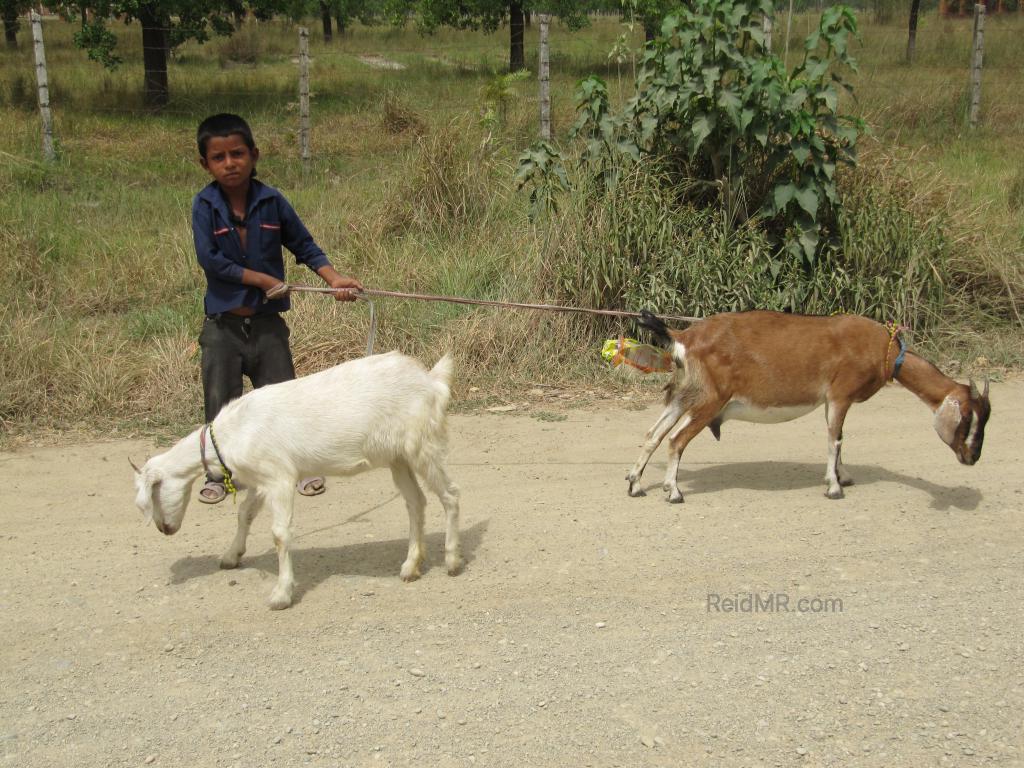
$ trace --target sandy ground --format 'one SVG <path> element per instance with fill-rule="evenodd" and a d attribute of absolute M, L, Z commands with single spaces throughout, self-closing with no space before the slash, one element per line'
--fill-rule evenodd
<path fill-rule="evenodd" d="M 406 514 L 385 470 L 334 483 L 323 497 L 297 500 L 296 605 L 275 613 L 265 607 L 277 570 L 266 517 L 257 520 L 241 569 L 221 572 L 217 562 L 234 529 L 233 505 L 191 506 L 180 534 L 164 538 L 134 510 L 129 454 L 142 459 L 154 446 L 137 441 L 84 444 L 0 454 L 0 631 L 0 762 L 29 766 L 486 766 L 933 766 L 1024 766 L 1024 551 L 1021 458 L 1024 382 L 993 385 L 994 414 L 981 463 L 963 468 L 932 431 L 928 410 L 896 385 L 852 410 L 845 431 L 844 459 L 858 482 L 841 502 L 824 499 L 824 422 L 821 412 L 778 427 L 728 423 L 718 444 L 706 432 L 690 446 L 680 478 L 687 504 L 668 505 L 660 489 L 665 455 L 659 450 L 646 475 L 648 497 L 628 499 L 623 478 L 658 407 L 637 410 L 618 400 L 553 422 L 549 414 L 453 415 L 451 471 L 461 488 L 466 572 L 453 578 L 443 572 L 441 507 L 435 498 L 428 505 L 429 569 L 420 581 L 404 585 L 397 576 L 405 552 Z M 716 612 L 708 603 L 753 594 L 779 597 L 774 610 Z"/>

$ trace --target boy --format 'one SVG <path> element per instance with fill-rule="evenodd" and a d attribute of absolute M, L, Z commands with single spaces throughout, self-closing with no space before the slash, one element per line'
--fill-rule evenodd
<path fill-rule="evenodd" d="M 192 223 L 197 258 L 208 280 L 204 303 L 206 317 L 199 340 L 202 352 L 201 368 L 206 422 L 212 421 L 223 405 L 242 394 L 242 376 L 248 376 L 254 388 L 295 378 L 288 341 L 289 329 L 280 314 L 290 308 L 281 247 L 285 247 L 338 292 L 334 294 L 338 301 L 354 301 L 354 290 L 363 289 L 358 279 L 340 276 L 281 193 L 255 179 L 259 154 L 249 125 L 238 115 L 218 114 L 203 120 L 196 133 L 201 166 L 208 171 L 214 180 L 193 198 Z M 220 503 L 226 495 L 224 483 L 209 477 L 199 493 L 200 502 Z M 310 478 L 299 482 L 299 493 L 315 496 L 325 490 L 324 478 Z"/>

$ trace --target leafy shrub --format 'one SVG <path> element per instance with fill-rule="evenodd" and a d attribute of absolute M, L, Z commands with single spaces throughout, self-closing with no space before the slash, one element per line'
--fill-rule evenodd
<path fill-rule="evenodd" d="M 664 21 L 661 37 L 646 49 L 637 78 L 637 95 L 620 114 L 612 111 L 605 84 L 593 76 L 580 83 L 575 134 L 583 143 L 573 173 L 567 173 L 555 148 L 539 143 L 521 155 L 517 183 L 530 187 L 534 215 L 546 212 L 557 235 L 550 264 L 551 280 L 566 299 L 593 306 L 644 307 L 691 316 L 759 308 L 815 314 L 849 312 L 926 327 L 935 324 L 949 296 L 951 256 L 941 217 L 918 206 L 911 186 L 881 160 L 866 171 L 855 168 L 857 141 L 864 124 L 838 113 L 839 90 L 844 82 L 832 65 L 854 66 L 846 47 L 857 28 L 851 12 L 840 6 L 825 10 L 817 31 L 807 37 L 803 61 L 789 74 L 764 46 L 759 16 L 771 7 L 761 0 L 698 0 Z M 559 209 L 559 190 L 570 189 L 570 203 Z"/>
<path fill-rule="evenodd" d="M 1024 208 L 1024 166 L 1022 166 L 1017 171 L 1011 183 L 1008 193 L 1008 204 L 1011 211 L 1018 212 Z"/>
<path fill-rule="evenodd" d="M 37 108 L 37 94 L 36 87 L 32 84 L 27 76 L 21 73 L 15 73 L 8 82 L 7 95 L 7 102 L 12 106 L 24 110 L 33 110 Z"/>
<path fill-rule="evenodd" d="M 837 241 L 822 249 L 813 267 L 779 255 L 766 233 L 752 221 L 732 224 L 724 208 L 698 208 L 666 184 L 665 171 L 647 160 L 620 171 L 617 185 L 605 194 L 578 194 L 552 224 L 554 234 L 545 282 L 554 285 L 561 299 L 584 306 L 647 308 L 666 313 L 705 316 L 716 312 L 767 309 L 814 314 L 852 312 L 882 321 L 896 319 L 920 329 L 934 326 L 947 299 L 949 246 L 939 217 L 918 209 L 908 183 L 893 175 L 892 167 L 880 162 L 842 177 L 844 204 L 835 223 Z"/>
<path fill-rule="evenodd" d="M 836 67 L 856 68 L 847 46 L 857 27 L 851 10 L 839 5 L 825 10 L 817 30 L 806 38 L 803 62 L 787 74 L 780 60 L 765 48 L 760 16 L 771 13 L 771 0 L 696 0 L 664 20 L 660 36 L 646 48 L 637 77 L 637 95 L 619 115 L 611 111 L 606 85 L 596 76 L 581 83 L 574 135 L 583 139 L 582 162 L 593 176 L 612 186 L 623 163 L 653 156 L 669 171 L 669 184 L 684 182 L 690 199 L 699 205 L 724 205 L 731 220 L 742 222 L 757 216 L 768 233 L 784 241 L 791 255 L 811 265 L 821 245 L 819 231 L 832 219 L 837 201 L 835 175 L 839 163 L 854 163 L 862 121 L 838 113 L 840 88 L 847 87 Z M 521 169 L 520 183 L 528 183 L 533 167 Z"/>
<path fill-rule="evenodd" d="M 663 182 L 660 171 L 650 163 L 637 163 L 622 173 L 618 184 L 606 195 L 576 199 L 560 218 L 560 227 L 549 261 L 550 281 L 564 300 L 584 306 L 648 307 L 659 311 L 704 315 L 725 309 L 740 310 L 761 306 L 775 290 L 769 268 L 770 248 L 763 233 L 752 226 L 730 227 L 717 212 L 681 203 Z"/>
<path fill-rule="evenodd" d="M 264 46 L 261 38 L 257 33 L 255 25 L 250 25 L 244 27 L 230 36 L 222 40 L 218 46 L 218 58 L 221 68 L 233 63 L 255 65 L 265 55 Z"/>
<path fill-rule="evenodd" d="M 388 223 L 386 228 L 393 232 L 415 227 L 430 231 L 443 233 L 453 228 L 482 222 L 495 203 L 493 179 L 494 158 L 466 139 L 466 127 L 453 123 L 431 134 L 418 137 L 409 173 L 403 176 L 392 195 L 385 214 Z"/>
<path fill-rule="evenodd" d="M 517 98 L 519 94 L 515 86 L 531 77 L 531 73 L 527 70 L 519 70 L 510 73 L 495 75 L 481 90 L 482 113 L 481 122 L 486 128 L 493 129 L 505 121 L 507 117 L 509 107 Z"/>

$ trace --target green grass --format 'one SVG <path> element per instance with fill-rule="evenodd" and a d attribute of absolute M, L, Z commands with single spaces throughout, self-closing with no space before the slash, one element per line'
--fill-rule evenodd
<path fill-rule="evenodd" d="M 495 35 L 447 30 L 426 39 L 412 31 L 356 26 L 340 40 L 325 46 L 313 26 L 313 159 L 308 169 L 300 163 L 297 135 L 297 30 L 288 23 L 249 24 L 238 38 L 181 47 L 170 66 L 171 103 L 159 115 L 142 104 L 141 35 L 137 26 L 115 25 L 125 65 L 109 73 L 72 46 L 74 25 L 48 19 L 45 34 L 59 159 L 42 163 L 31 49 L 23 32 L 17 51 L 0 50 L 0 245 L 7 258 L 0 294 L 0 426 L 6 439 L 39 428 L 173 432 L 200 419 L 197 348 L 203 281 L 194 260 L 189 223 L 190 199 L 208 179 L 195 159 L 194 130 L 200 119 L 215 111 L 239 111 L 251 120 L 261 150 L 260 177 L 284 191 L 337 266 L 373 287 L 528 301 L 555 297 L 554 248 L 573 258 L 572 242 L 528 223 L 526 197 L 511 187 L 514 160 L 537 132 L 532 82 L 521 84 L 504 123 L 491 133 L 479 124 L 485 91 L 507 62 L 507 29 Z M 1020 214 L 1024 174 L 1020 153 L 1024 103 L 1019 97 L 1024 22 L 1017 18 L 988 20 L 982 128 L 974 133 L 963 125 L 970 20 L 943 21 L 925 14 L 919 31 L 917 64 L 903 63 L 903 26 L 864 25 L 855 110 L 872 121 L 874 166 L 911 184 L 925 220 L 931 210 L 959 265 L 957 311 L 919 343 L 943 363 L 957 359 L 969 367 L 983 354 L 992 366 L 1019 366 L 1024 357 L 1014 299 L 1023 294 L 1024 228 Z M 380 300 L 377 349 L 397 347 L 428 361 L 451 349 L 461 363 L 456 398 L 478 402 L 538 381 L 615 388 L 656 385 L 652 378 L 635 383 L 608 376 L 598 362 L 598 336 L 612 327 L 559 315 Z M 561 142 L 573 120 L 574 83 L 588 73 L 602 74 L 616 99 L 630 95 L 630 65 L 611 62 L 607 56 L 623 27 L 604 16 L 578 34 L 556 27 L 552 35 L 553 118 Z M 298 296 L 289 318 L 297 367 L 302 374 L 362 353 L 369 326 L 366 307 L 336 304 L 320 296 Z M 372 69 L 358 59 L 361 54 L 379 54 L 407 65 L 405 70 Z M 810 17 L 795 16 L 789 62 L 793 64 Z M 536 28 L 528 33 L 527 61 L 534 61 Z M 316 282 L 315 275 L 293 268 L 294 281 Z"/>

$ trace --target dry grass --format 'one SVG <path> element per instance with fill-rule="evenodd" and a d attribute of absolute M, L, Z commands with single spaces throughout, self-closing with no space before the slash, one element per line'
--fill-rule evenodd
<path fill-rule="evenodd" d="M 293 26 L 283 22 L 253 25 L 235 40 L 181 47 L 171 67 L 172 105 L 160 116 L 142 110 L 139 30 L 116 25 L 127 65 L 111 73 L 91 64 L 71 45 L 72 25 L 47 21 L 46 32 L 59 157 L 53 166 L 40 162 L 31 50 L 0 51 L 0 246 L 5 254 L 5 278 L 0 287 L 0 442 L 50 429 L 175 432 L 202 418 L 196 340 L 201 320 L 202 275 L 195 265 L 188 220 L 190 198 L 207 180 L 195 160 L 194 129 L 200 119 L 213 111 L 236 110 L 250 117 L 262 152 L 259 176 L 285 192 L 338 267 L 374 287 L 529 301 L 554 298 L 552 254 L 559 247 L 567 259 L 594 231 L 536 229 L 526 220 L 526 199 L 510 188 L 516 154 L 533 139 L 536 121 L 531 83 L 520 84 L 501 126 L 493 132 L 478 125 L 482 94 L 506 61 L 506 37 L 448 30 L 434 37 L 357 26 L 334 46 L 313 40 L 313 163 L 303 169 L 298 156 Z M 1024 359 L 1018 315 L 1024 288 L 1024 229 L 1020 222 L 1024 169 L 1017 160 L 1023 125 L 1021 20 L 990 20 L 982 130 L 969 134 L 961 121 L 969 21 L 942 22 L 927 14 L 922 22 L 916 66 L 902 63 L 902 26 L 865 26 L 856 109 L 871 118 L 880 146 L 872 163 L 880 180 L 901 186 L 919 220 L 935 219 L 948 243 L 957 282 L 950 315 L 922 342 L 942 363 L 966 369 L 1017 365 Z M 623 327 L 558 315 L 380 300 L 377 349 L 400 348 L 429 362 L 450 349 L 459 361 L 458 401 L 464 405 L 505 401 L 538 382 L 583 389 L 655 388 L 655 381 L 612 378 L 597 362 L 598 337 Z M 302 374 L 363 353 L 368 327 L 366 306 L 337 304 L 320 296 L 298 296 L 289 317 L 297 368 Z M 629 95 L 628 68 L 609 64 L 607 54 L 622 28 L 602 17 L 588 31 L 558 34 L 552 72 L 555 128 L 563 139 L 572 119 L 572 93 L 579 76 L 603 73 L 613 94 Z M 384 54 L 408 66 L 400 72 L 367 68 L 355 60 L 362 53 Z M 291 280 L 313 283 L 310 273 L 293 267 Z M 794 38 L 805 31 L 806 16 L 794 19 Z"/>

